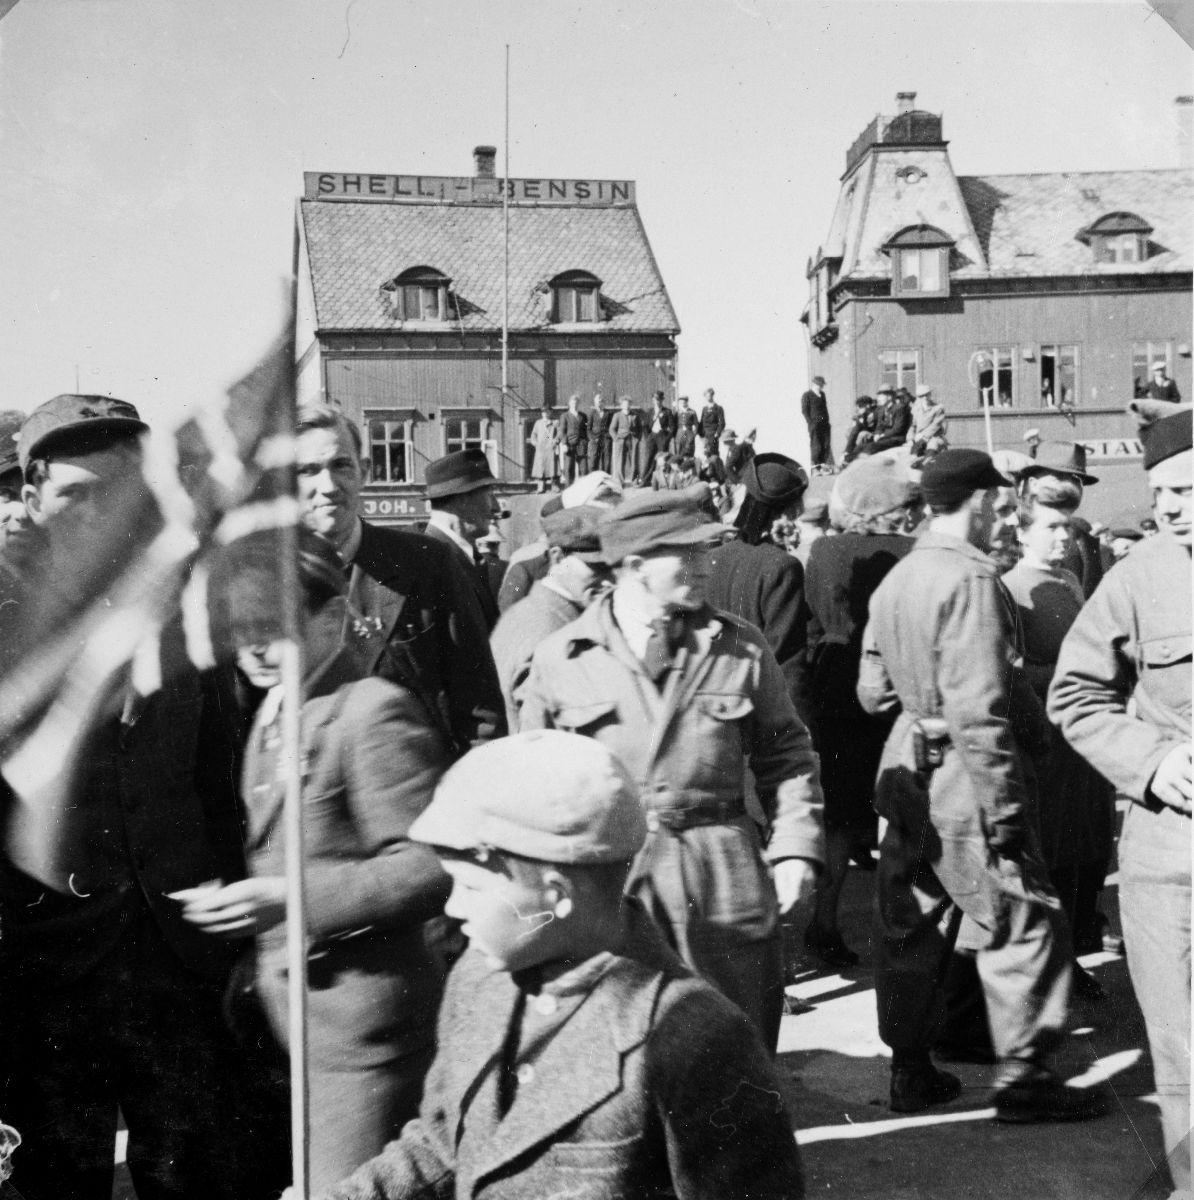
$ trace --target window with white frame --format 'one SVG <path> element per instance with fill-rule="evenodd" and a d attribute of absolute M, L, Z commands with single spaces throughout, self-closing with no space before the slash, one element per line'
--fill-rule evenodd
<path fill-rule="evenodd" d="M 883 248 L 889 255 L 892 265 L 892 295 L 906 297 L 941 298 L 949 295 L 949 263 L 953 240 L 940 229 L 927 225 L 906 227 L 893 237 Z"/>
<path fill-rule="evenodd" d="M 370 483 L 377 484 L 409 483 L 413 481 L 413 457 L 412 420 L 409 415 L 401 415 L 383 411 L 365 413 L 370 467 Z"/>
<path fill-rule="evenodd" d="M 1152 365 L 1157 362 L 1165 362 L 1167 377 L 1172 377 L 1173 369 L 1173 342 L 1169 340 L 1151 340 L 1132 343 L 1132 366 L 1133 398 L 1147 397 L 1151 374 Z"/>
<path fill-rule="evenodd" d="M 1136 213 L 1118 211 L 1104 215 L 1081 232 L 1079 238 L 1090 245 L 1094 259 L 1098 263 L 1111 264 L 1126 264 L 1142 262 L 1148 258 L 1150 249 L 1150 236 L 1154 229 Z"/>
<path fill-rule="evenodd" d="M 977 370 L 977 398 L 979 407 L 1012 408 L 1016 402 L 1015 375 L 1015 362 L 1016 348 L 1011 346 L 982 347 L 976 354 Z"/>
<path fill-rule="evenodd" d="M 1039 364 L 1040 402 L 1042 407 L 1059 408 L 1070 408 L 1076 406 L 1078 395 L 1078 346 L 1071 344 L 1044 344 L 1040 347 Z"/>
<path fill-rule="evenodd" d="M 382 289 L 391 294 L 395 317 L 403 321 L 448 321 L 449 300 L 448 293 L 450 281 L 442 272 L 427 266 L 417 266 L 404 271 Z"/>
<path fill-rule="evenodd" d="M 920 367 L 921 357 L 919 348 L 895 348 L 882 350 L 879 355 L 881 376 L 881 383 L 896 389 L 905 388 L 913 394 L 920 381 Z"/>
<path fill-rule="evenodd" d="M 587 271 L 573 270 L 558 275 L 551 280 L 551 322 L 562 324 L 598 322 L 601 318 L 600 293 L 601 281 Z"/>
<path fill-rule="evenodd" d="M 456 413 L 458 414 L 444 414 L 442 424 L 444 453 L 448 454 L 465 450 L 479 450 L 484 452 L 486 448 L 485 444 L 489 438 L 489 416 L 482 414 Z"/>

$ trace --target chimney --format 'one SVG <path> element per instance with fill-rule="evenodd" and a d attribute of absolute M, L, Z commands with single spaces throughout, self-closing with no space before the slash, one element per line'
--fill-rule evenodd
<path fill-rule="evenodd" d="M 1177 162 L 1180 167 L 1194 167 L 1194 96 L 1182 95 L 1174 99 L 1174 113 L 1177 144 Z"/>
<path fill-rule="evenodd" d="M 897 93 L 897 114 L 903 114 L 908 113 L 914 110 L 917 93 L 914 91 L 903 91 Z"/>
<path fill-rule="evenodd" d="M 495 169 L 496 147 L 483 145 L 474 149 L 475 172 L 477 179 L 495 179 Z"/>

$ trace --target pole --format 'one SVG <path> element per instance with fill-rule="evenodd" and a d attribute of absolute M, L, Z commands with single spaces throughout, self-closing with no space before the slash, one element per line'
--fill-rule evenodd
<path fill-rule="evenodd" d="M 506 43 L 505 52 L 504 160 L 502 193 L 503 201 L 503 285 L 501 349 L 501 383 L 502 415 L 505 420 L 505 407 L 508 395 L 509 311 L 509 82 L 510 46 Z"/>
<path fill-rule="evenodd" d="M 303 673 L 297 523 L 285 523 L 279 530 L 279 578 L 283 641 L 280 670 L 282 688 L 280 765 L 284 786 L 283 826 L 285 846 L 289 1061 L 291 1082 L 292 1200 L 310 1200 L 310 1104 L 308 1062 L 307 923 L 302 810 L 302 751 L 301 718 Z M 299 251 L 297 234 L 293 251 L 290 303 L 291 322 L 297 310 Z M 293 375 L 294 345 L 289 348 L 291 368 L 290 410 L 286 417 L 287 431 L 294 437 L 295 380 Z M 293 463 L 287 472 L 287 495 L 298 494 Z"/>
<path fill-rule="evenodd" d="M 987 449 L 988 454 L 993 456 L 994 452 L 993 439 L 993 433 L 991 417 L 991 403 L 992 395 L 990 391 L 983 392 L 983 403 L 984 425 Z"/>

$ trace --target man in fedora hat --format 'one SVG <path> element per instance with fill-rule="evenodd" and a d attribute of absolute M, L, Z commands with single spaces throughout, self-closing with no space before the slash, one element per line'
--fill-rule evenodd
<path fill-rule="evenodd" d="M 482 451 L 469 449 L 451 453 L 427 465 L 425 477 L 430 513 L 425 532 L 428 536 L 453 548 L 466 570 L 489 631 L 496 625 L 499 613 L 496 594 L 491 590 L 487 573 L 479 561 L 476 543 L 489 529 L 501 512 L 494 491 L 497 482 Z"/>
<path fill-rule="evenodd" d="M 809 894 L 822 856 L 821 799 L 817 763 L 807 731 L 794 710 L 776 659 L 757 628 L 708 606 L 709 551 L 723 540 L 726 529 L 710 517 L 708 489 L 700 484 L 688 490 L 640 494 L 604 514 L 598 526 L 603 556 L 615 571 L 615 587 L 537 649 L 523 697 L 520 728 L 559 728 L 593 737 L 615 753 L 638 782 L 650 834 L 626 888 L 651 913 L 681 957 L 747 1013 L 774 1054 L 784 999 L 779 916 Z M 747 760 L 770 830 L 765 838 L 745 807 Z"/>
<path fill-rule="evenodd" d="M 1129 968 L 1148 1034 L 1172 1182 L 1179 1195 L 1190 1194 L 1189 1046 L 1191 981 L 1191 815 L 1193 799 L 1190 734 L 1191 692 L 1191 551 L 1194 510 L 1191 499 L 1194 456 L 1191 408 L 1142 399 L 1129 406 L 1142 424 L 1143 463 L 1159 530 L 1155 537 L 1142 540 L 1115 566 L 1076 618 L 1064 642 L 1048 698 L 1049 713 L 1073 747 L 1130 800 L 1119 846 L 1119 899 Z"/>
<path fill-rule="evenodd" d="M 413 531 L 375 526 L 361 518 L 362 494 L 368 476 L 359 428 L 340 409 L 320 404 L 300 407 L 297 418 L 297 470 L 300 507 L 304 524 L 334 544 L 348 568 L 350 617 L 344 635 L 363 651 L 368 670 L 410 689 L 422 702 L 439 729 L 457 751 L 505 734 L 504 708 L 488 642 L 488 629 L 469 568 L 453 545 Z"/>
<path fill-rule="evenodd" d="M 825 389 L 825 378 L 816 374 L 812 379 L 810 388 L 801 395 L 801 411 L 808 429 L 811 467 L 813 474 L 832 473 L 834 466 L 831 444 L 830 420 Z"/>
<path fill-rule="evenodd" d="M 980 450 L 952 449 L 937 455 L 921 474 L 921 489 L 931 517 L 913 549 L 889 571 L 871 598 L 857 692 L 862 707 L 873 714 L 899 713 L 886 744 L 876 784 L 875 809 L 887 820 L 877 872 L 876 994 L 880 1036 L 892 1049 L 891 1108 L 908 1113 L 957 1098 L 961 1081 L 934 1066 L 929 1053 L 944 1016 L 943 976 L 964 915 L 987 935 L 977 960 L 999 1065 L 993 1097 L 996 1119 L 1012 1122 L 1085 1119 L 1105 1111 L 1105 1095 L 1064 1086 L 1045 1064 L 1048 1053 L 1062 1041 L 1068 1009 L 1072 954 L 1059 903 L 1048 882 L 1012 726 L 1015 646 L 1014 608 L 987 553 L 997 526 L 996 492 L 1010 484 Z M 1043 743 L 1048 736 L 1041 711 L 1032 738 Z"/>

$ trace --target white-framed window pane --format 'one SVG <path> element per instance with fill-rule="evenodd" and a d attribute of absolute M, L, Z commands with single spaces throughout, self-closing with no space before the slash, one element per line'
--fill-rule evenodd
<path fill-rule="evenodd" d="M 939 291 L 941 286 L 940 273 L 941 252 L 936 249 L 928 249 L 920 251 L 921 290 L 927 292 Z"/>
<path fill-rule="evenodd" d="M 1146 395 L 1151 378 L 1151 368 L 1154 361 L 1165 361 L 1168 376 L 1172 376 L 1173 366 L 1173 342 L 1168 340 L 1133 342 L 1132 349 L 1132 373 L 1134 398 L 1140 398 Z"/>
<path fill-rule="evenodd" d="M 921 291 L 921 252 L 916 250 L 901 250 L 899 254 L 900 276 L 900 292 Z"/>
<path fill-rule="evenodd" d="M 465 450 L 483 450 L 486 431 L 487 419 L 482 417 L 449 417 L 444 420 L 445 454 Z"/>
<path fill-rule="evenodd" d="M 576 319 L 579 321 L 592 322 L 596 320 L 596 292 L 592 289 L 579 289 L 576 294 L 577 304 L 577 312 Z"/>
<path fill-rule="evenodd" d="M 377 483 L 409 482 L 409 439 L 407 422 L 372 419 L 368 423 L 369 447 L 371 466 L 371 481 Z"/>
<path fill-rule="evenodd" d="M 1071 344 L 1047 344 L 1041 346 L 1040 361 L 1040 393 L 1042 405 L 1050 407 L 1071 406 L 1076 404 L 1078 395 L 1077 387 L 1078 347 Z"/>
<path fill-rule="evenodd" d="M 895 388 L 904 388 L 914 392 L 920 381 L 920 350 L 915 348 L 898 348 L 880 352 L 881 382 Z"/>
<path fill-rule="evenodd" d="M 977 397 L 980 408 L 986 406 L 1008 408 L 1013 407 L 1016 401 L 1015 388 L 1015 361 L 1016 347 L 985 347 L 978 352 Z"/>

